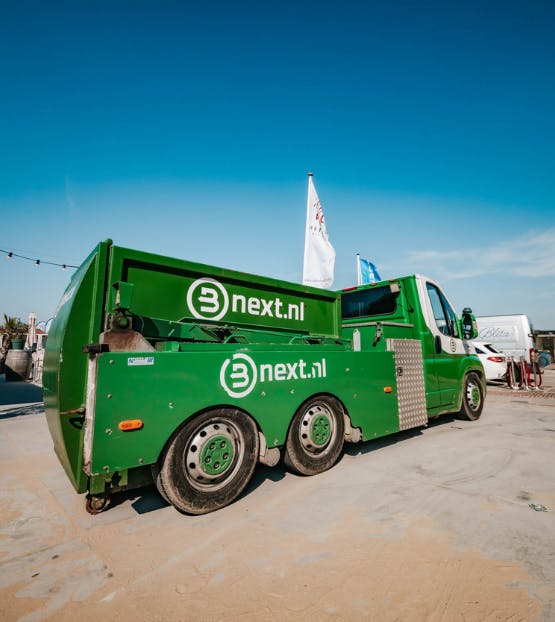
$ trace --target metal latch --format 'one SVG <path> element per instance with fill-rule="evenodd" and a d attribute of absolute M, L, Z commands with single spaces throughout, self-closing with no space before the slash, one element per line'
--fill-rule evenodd
<path fill-rule="evenodd" d="M 109 345 L 104 343 L 100 344 L 101 343 L 93 343 L 87 344 L 82 346 L 82 352 L 92 355 L 100 354 L 104 352 L 109 352 Z"/>
<path fill-rule="evenodd" d="M 378 322 L 376 326 L 375 336 L 374 337 L 372 344 L 374 348 L 380 340 L 382 336 L 382 326 L 381 322 Z"/>

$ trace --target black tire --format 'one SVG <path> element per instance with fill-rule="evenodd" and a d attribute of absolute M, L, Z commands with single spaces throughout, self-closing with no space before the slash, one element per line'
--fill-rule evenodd
<path fill-rule="evenodd" d="M 482 384 L 478 375 L 474 372 L 470 372 L 465 376 L 462 397 L 461 408 L 458 414 L 458 418 L 473 421 L 478 419 L 481 415 L 483 409 L 484 399 L 484 393 Z"/>
<path fill-rule="evenodd" d="M 284 458 L 284 462 L 288 469 L 298 474 L 310 476 L 326 471 L 336 463 L 342 451 L 344 440 L 344 419 L 343 410 L 338 400 L 330 396 L 319 396 L 306 401 L 294 416 L 288 433 Z"/>
<path fill-rule="evenodd" d="M 100 495 L 92 495 L 88 494 L 86 497 L 85 506 L 87 512 L 92 515 L 96 515 L 101 513 L 107 510 L 110 505 L 110 498 L 108 494 Z"/>
<path fill-rule="evenodd" d="M 237 410 L 220 408 L 208 411 L 189 421 L 181 428 L 170 443 L 161 461 L 159 473 L 155 481 L 162 496 L 178 509 L 186 513 L 198 515 L 210 512 L 226 506 L 239 496 L 251 478 L 258 459 L 259 441 L 257 428 L 253 420 L 247 415 Z"/>
<path fill-rule="evenodd" d="M 159 493 L 165 502 L 171 505 L 171 503 L 163 486 L 160 475 L 160 465 L 158 462 L 151 465 L 151 475 L 155 485 Z"/>

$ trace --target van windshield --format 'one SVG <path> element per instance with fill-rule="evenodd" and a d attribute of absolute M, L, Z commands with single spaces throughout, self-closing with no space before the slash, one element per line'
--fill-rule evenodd
<path fill-rule="evenodd" d="M 396 311 L 399 292 L 392 292 L 389 285 L 385 285 L 364 290 L 342 293 L 342 315 L 343 319 L 373 316 L 389 315 Z"/>

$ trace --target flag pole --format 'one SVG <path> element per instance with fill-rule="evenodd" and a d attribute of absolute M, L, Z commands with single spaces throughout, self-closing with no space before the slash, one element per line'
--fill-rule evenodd
<path fill-rule="evenodd" d="M 307 262 L 308 258 L 309 238 L 310 216 L 310 204 L 309 200 L 310 194 L 310 186 L 312 179 L 314 173 L 310 172 L 308 174 L 307 203 L 306 212 L 305 239 L 304 249 L 303 266 L 303 282 L 304 284 Z"/>
<path fill-rule="evenodd" d="M 361 279 L 360 260 L 360 253 L 356 253 L 356 257 L 357 277 L 357 285 L 361 286 L 362 277 Z"/>

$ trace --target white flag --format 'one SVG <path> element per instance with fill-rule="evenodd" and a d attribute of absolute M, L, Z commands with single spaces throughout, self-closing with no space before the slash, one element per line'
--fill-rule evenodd
<path fill-rule="evenodd" d="M 329 240 L 322 208 L 313 183 L 312 174 L 309 173 L 306 228 L 303 273 L 303 284 L 321 288 L 330 288 L 333 282 L 334 276 L 335 251 Z"/>

